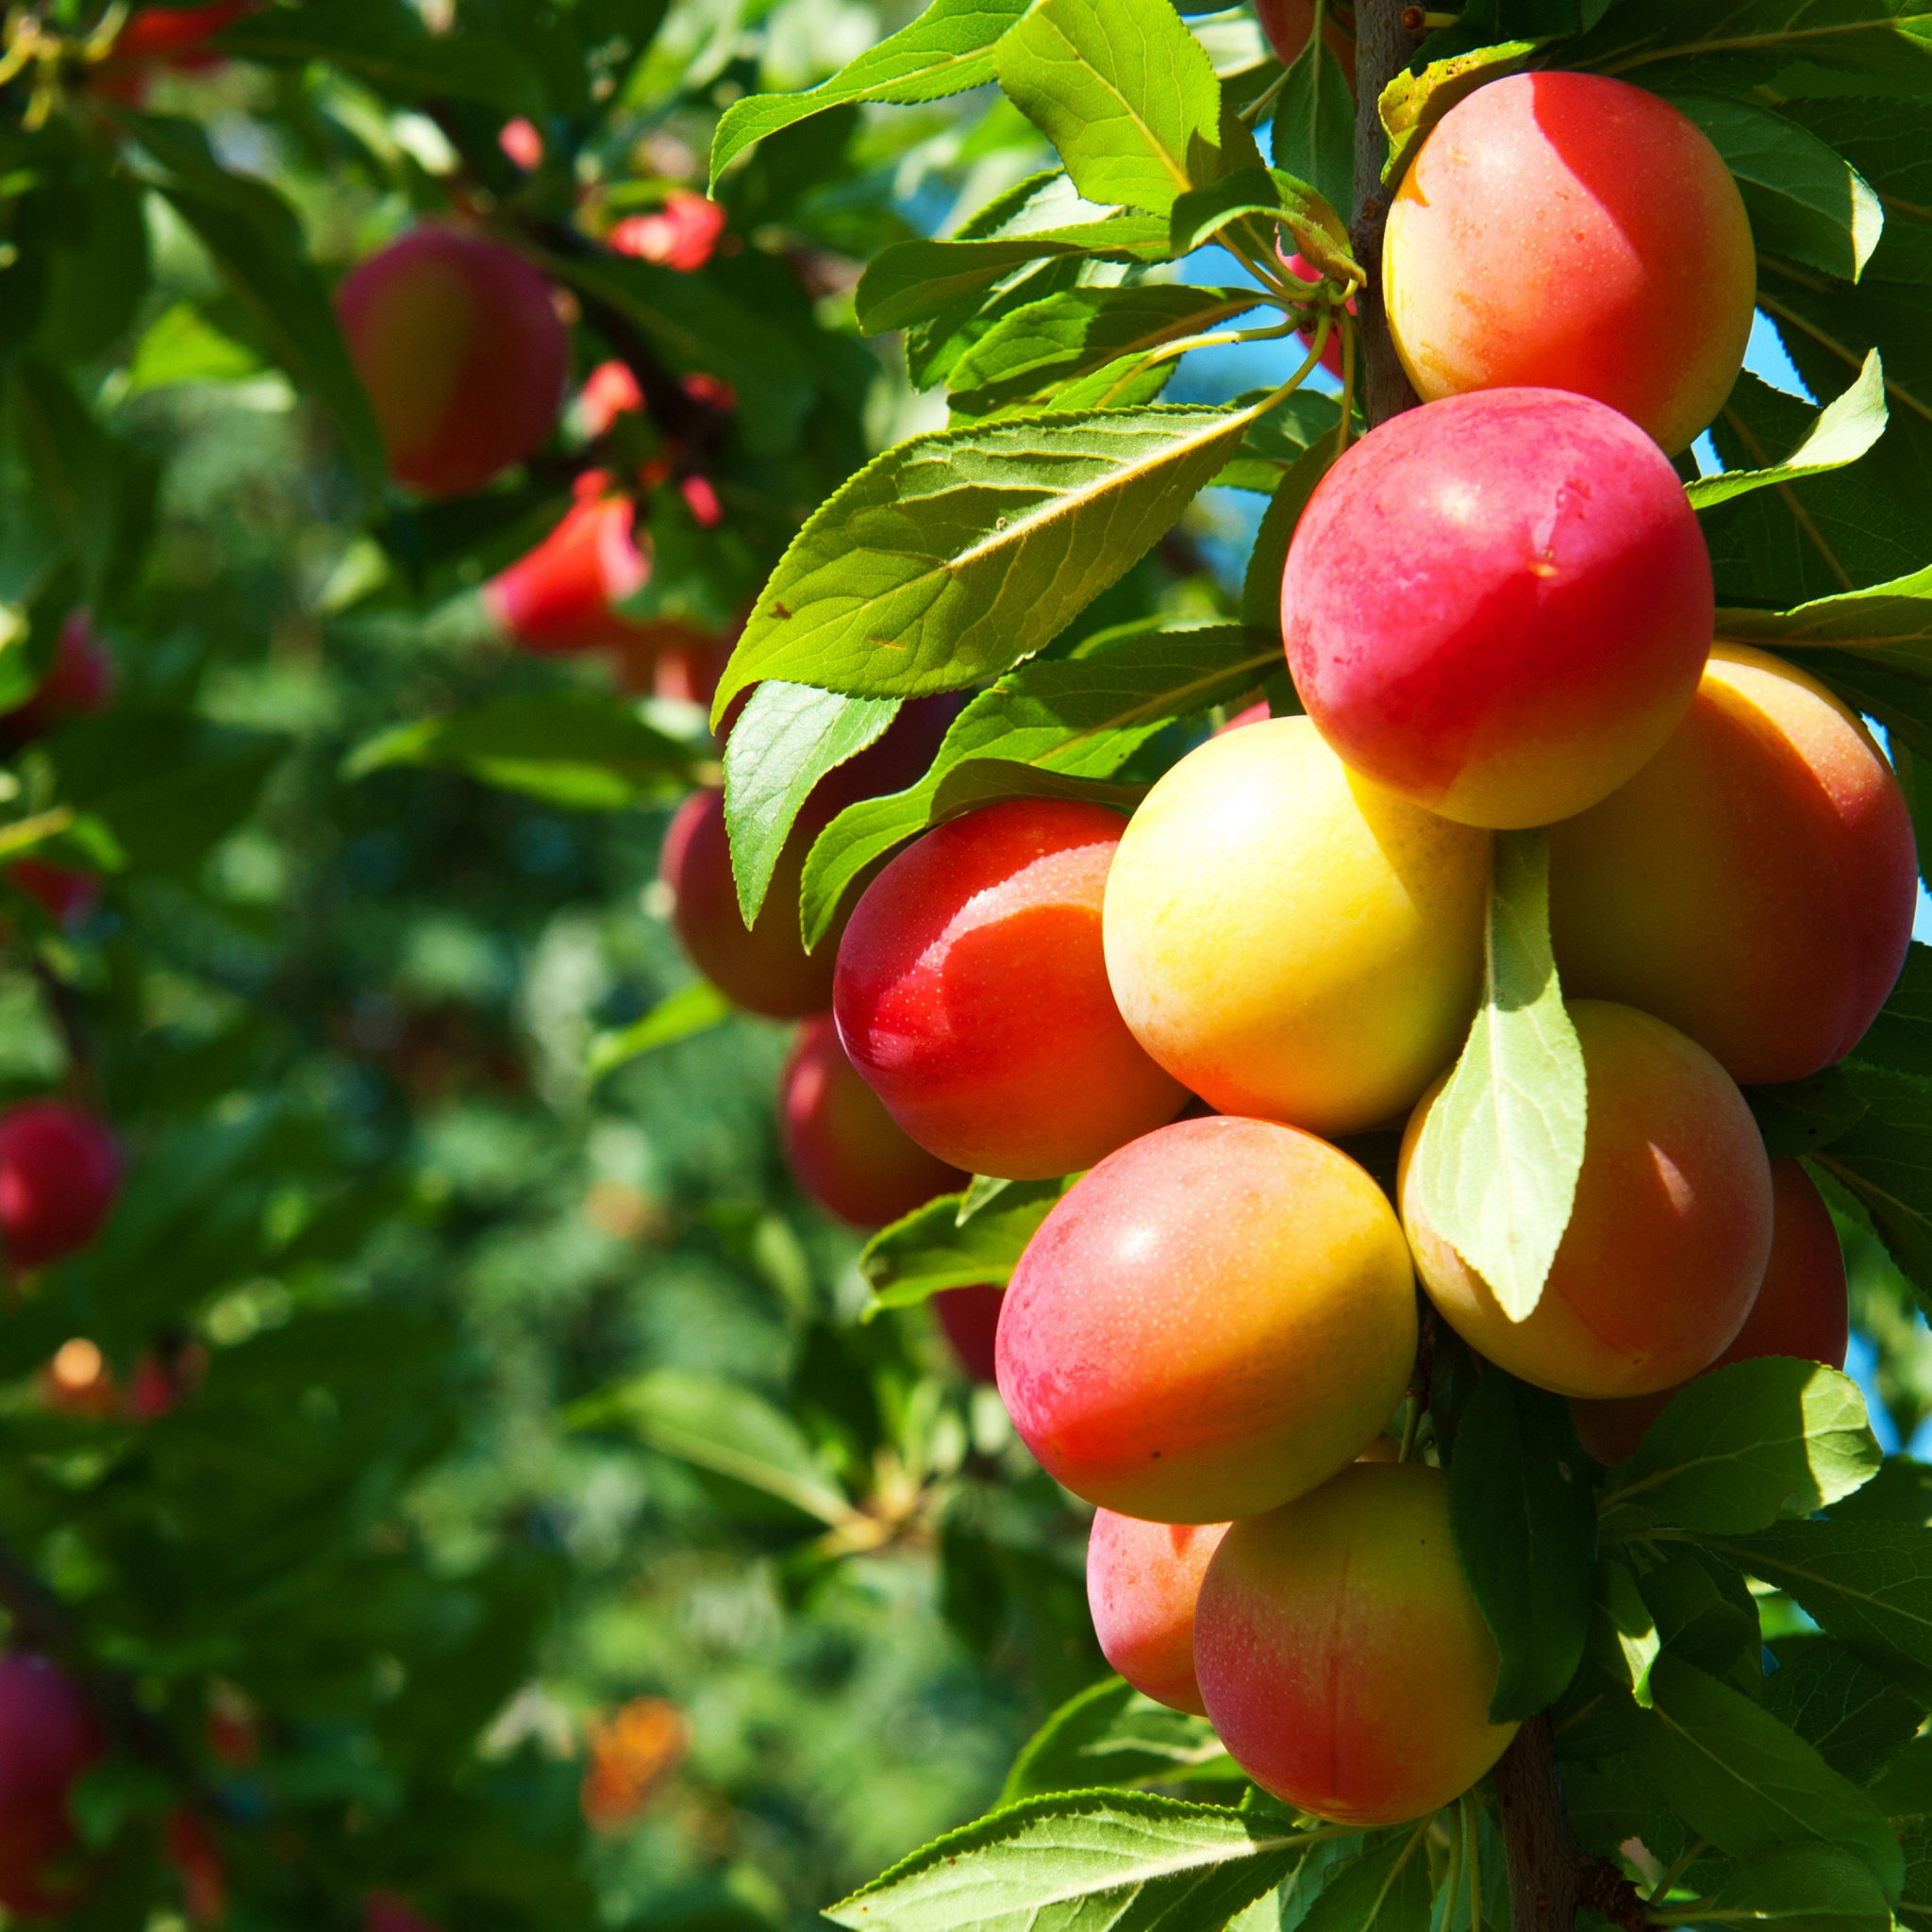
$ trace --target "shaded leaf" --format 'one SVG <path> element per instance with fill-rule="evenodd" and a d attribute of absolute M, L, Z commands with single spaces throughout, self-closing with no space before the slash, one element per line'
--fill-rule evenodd
<path fill-rule="evenodd" d="M 1779 1667 L 1765 1677 L 1762 1688 L 1766 1707 L 1815 1747 L 1834 1769 L 1855 1781 L 1865 1781 L 1912 1737 L 1924 1716 L 1915 1704 L 1881 1672 L 1842 1644 L 1826 1637 L 1804 1636 L 1780 1640 L 1774 1648 Z"/>
<path fill-rule="evenodd" d="M 736 1010 L 729 998 L 708 981 L 695 980 L 666 996 L 648 1012 L 623 1028 L 598 1034 L 592 1039 L 586 1061 L 586 1074 L 593 1082 L 644 1054 L 691 1037 L 727 1020 Z"/>
<path fill-rule="evenodd" d="M 1226 1756 L 1207 1720 L 1172 1709 L 1143 1695 L 1117 1676 L 1091 1685 L 1056 1711 L 1022 1749 L 1009 1773 L 999 1802 L 1004 1805 L 1050 1792 L 1124 1787 L 1208 1776 L 1241 1780 L 1242 1774 Z"/>
<path fill-rule="evenodd" d="M 1730 1875 L 1697 1915 L 1700 1925 L 1779 1928 L 1777 1932 L 1889 1932 L 1892 1915 L 1884 1891 L 1866 1865 L 1850 1854 L 1827 1845 L 1786 1845 L 1752 1861 Z"/>
<path fill-rule="evenodd" d="M 1369 1843 L 1354 1859 L 1332 1870 L 1314 1903 L 1301 1922 L 1301 1932 L 1428 1932 L 1432 1889 L 1424 1839 L 1426 1825 L 1403 1829 Z"/>
<path fill-rule="evenodd" d="M 660 1370 L 580 1400 L 566 1411 L 566 1423 L 575 1429 L 626 1430 L 657 1450 L 753 1487 L 832 1525 L 843 1524 L 853 1514 L 850 1503 L 825 1474 L 803 1436 L 789 1417 L 748 1389 L 681 1371 Z"/>
<path fill-rule="evenodd" d="M 981 1285 L 1004 1286 L 1032 1235 L 1070 1183 L 1059 1180 L 1013 1183 L 962 1222 L 959 1211 L 968 1198 L 962 1193 L 940 1195 L 873 1237 L 859 1257 L 859 1271 L 874 1292 L 872 1309 L 914 1305 L 948 1288 Z"/>
<path fill-rule="evenodd" d="M 1812 1840 L 1838 1846 L 1859 1860 L 1892 1897 L 1903 1884 L 1904 1867 L 1896 1839 L 1872 1801 L 1829 1767 L 1814 1749 L 1741 1693 L 1665 1651 L 1651 1670 L 1652 1707 L 1641 1715 L 1636 1753 L 1670 1805 L 1710 1842 L 1738 1859 L 1756 1859 L 1790 1841 Z"/>
<path fill-rule="evenodd" d="M 1500 1651 L 1501 1663 L 1489 1714 L 1492 1724 L 1531 1717 L 1560 1695 L 1584 1654 L 1594 1586 L 1596 1525 L 1587 1470 L 1564 1400 L 1489 1368 L 1459 1421 L 1450 1475 L 1451 1524 L 1459 1564 Z"/>
<path fill-rule="evenodd" d="M 1290 67 L 1274 109 L 1272 129 L 1273 158 L 1275 167 L 1312 186 L 1331 208 L 1343 213 L 1354 207 L 1355 100 L 1348 75 L 1324 35 L 1311 34 Z"/>
<path fill-rule="evenodd" d="M 1827 1146 L 1855 1125 L 1867 1110 L 1867 1104 L 1840 1069 L 1834 1067 L 1802 1080 L 1744 1090 L 1771 1158 L 1802 1157 Z"/>

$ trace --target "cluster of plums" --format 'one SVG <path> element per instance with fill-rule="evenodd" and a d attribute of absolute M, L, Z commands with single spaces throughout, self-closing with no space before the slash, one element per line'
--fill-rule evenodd
<path fill-rule="evenodd" d="M 1076 1174 L 1013 1272 L 997 1322 L 996 1381 L 1019 1434 L 1059 1483 L 1094 1506 L 1089 1595 L 1107 1655 L 1146 1694 L 1208 1716 L 1256 1781 L 1310 1814 L 1364 1824 L 1423 1817 L 1486 1772 L 1512 1733 L 1488 1720 L 1497 1651 L 1455 1561 L 1442 1471 L 1398 1455 L 1389 1434 L 1417 1361 L 1418 1280 L 1439 1316 L 1487 1361 L 1570 1399 L 1585 1446 L 1606 1463 L 1627 1456 L 1676 1388 L 1718 1363 L 1771 1353 L 1843 1363 L 1847 1288 L 1830 1213 L 1798 1163 L 1770 1160 L 1740 1086 L 1811 1076 L 1854 1046 L 1896 981 L 1918 890 L 1912 824 L 1889 762 L 1860 720 L 1815 678 L 1765 652 L 1717 645 L 1710 560 L 1673 460 L 1717 411 L 1742 361 L 1755 297 L 1751 231 L 1734 182 L 1706 138 L 1671 105 L 1622 81 L 1547 72 L 1493 82 L 1454 108 L 1426 139 L 1389 220 L 1383 292 L 1398 350 L 1424 403 L 1358 440 L 1318 487 L 1294 534 L 1281 591 L 1286 656 L 1306 715 L 1237 719 L 1179 759 L 1132 815 L 1048 796 L 989 805 L 941 824 L 892 858 L 862 891 L 825 963 L 799 950 L 793 910 L 804 851 L 840 799 L 814 801 L 749 935 L 734 916 L 719 801 L 689 801 L 666 850 L 687 945 L 719 985 L 766 1012 L 832 1008 L 802 1030 L 783 1095 L 793 1168 L 836 1212 L 869 1223 L 966 1173 L 1023 1179 Z M 1494 832 L 1549 825 L 1553 941 L 1588 1076 L 1589 1128 L 1573 1214 L 1536 1311 L 1515 1322 L 1424 1211 L 1412 1157 L 1479 1002 Z M 1393 1199 L 1337 1141 L 1406 1126 Z"/>

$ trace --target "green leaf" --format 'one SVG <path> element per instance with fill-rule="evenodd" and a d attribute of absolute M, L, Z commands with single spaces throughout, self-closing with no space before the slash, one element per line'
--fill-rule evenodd
<path fill-rule="evenodd" d="M 1716 612 L 1716 641 L 1774 649 L 1830 649 L 1872 658 L 1876 662 L 1897 664 L 1918 676 L 1932 676 L 1932 566 L 1924 570 L 1865 589 L 1816 599 L 1787 611 L 1725 608 Z"/>
<path fill-rule="evenodd" d="M 1365 277 L 1354 258 L 1346 227 L 1333 209 L 1311 187 L 1278 171 L 1256 167 L 1239 171 L 1175 199 L 1171 215 L 1170 246 L 1176 257 L 1203 246 L 1238 223 L 1249 225 L 1248 232 L 1234 243 L 1259 255 L 1273 248 L 1276 225 L 1287 227 L 1305 260 L 1326 275 L 1358 286 Z"/>
<path fill-rule="evenodd" d="M 1851 1084 L 1868 1109 L 1852 1126 L 1814 1158 L 1819 1168 L 1848 1190 L 1865 1209 L 1898 1266 L 1924 1295 L 1932 1295 L 1932 1079 L 1873 1064 L 1857 1055 L 1841 1064 Z"/>
<path fill-rule="evenodd" d="M 1580 1044 L 1565 1009 L 1549 941 L 1547 836 L 1541 830 L 1495 834 L 1495 875 L 1490 902 L 1484 1002 L 1451 1078 L 1431 1108 L 1415 1157 L 1422 1208 L 1433 1227 L 1488 1284 L 1511 1320 L 1524 1321 L 1536 1307 L 1572 1210 L 1584 1149 L 1587 1085 Z"/>
<path fill-rule="evenodd" d="M 1808 1840 L 1838 1846 L 1865 1864 L 1890 1897 L 1898 1895 L 1905 1871 L 1898 1844 L 1883 1816 L 1866 1796 L 1829 1767 L 1816 1751 L 1746 1696 L 1665 1651 L 1651 1670 L 1652 1707 L 1640 1715 L 1637 1754 L 1666 1801 L 1710 1842 L 1736 1858 L 1757 1860 L 1786 1843 Z"/>
<path fill-rule="evenodd" d="M 1921 18 L 1891 0 L 1755 0 L 1708 11 L 1681 6 L 1681 0 L 1621 0 L 1591 33 L 1563 50 L 1565 62 L 1636 79 L 1644 86 L 1700 85 L 1720 75 L 1738 91 L 1774 77 L 1799 60 L 1848 74 L 1871 75 L 1884 93 L 1924 87 L 1932 64 Z"/>
<path fill-rule="evenodd" d="M 1740 183 L 1757 247 L 1805 262 L 1840 279 L 1857 281 L 1878 244 L 1886 219 L 1879 196 L 1849 162 L 1807 129 L 1757 103 L 1731 95 L 1686 92 L 1668 98 L 1710 139 Z"/>
<path fill-rule="evenodd" d="M 1039 0 L 1000 43 L 995 63 L 1000 88 L 1055 144 L 1083 198 L 1104 205 L 1123 204 L 1158 215 L 1166 214 L 1177 195 L 1218 178 L 1228 167 L 1223 150 L 1221 89 L 1206 52 L 1189 32 L 1168 0 Z"/>
<path fill-rule="evenodd" d="M 1002 672 L 1039 650 L 1160 538 L 1260 409 L 1231 413 L 1212 408 L 1153 408 L 955 429 L 911 439 L 875 458 L 812 515 L 773 573 L 720 683 L 712 716 L 721 717 L 738 690 L 761 677 L 794 679 L 865 696 L 907 695 L 956 688 Z"/>
<path fill-rule="evenodd" d="M 900 700 L 856 698 L 778 680 L 760 682 L 733 728 L 724 755 L 725 810 L 739 906 L 747 929 L 755 923 L 796 816 L 820 780 L 883 735 L 899 709 Z"/>
<path fill-rule="evenodd" d="M 1911 1524 L 1855 1519 L 1779 1524 L 1747 1538 L 1703 1537 L 1703 1542 L 1751 1574 L 1790 1595 L 1824 1630 L 1853 1648 L 1924 1703 L 1932 1703 L 1932 1530 Z"/>
<path fill-rule="evenodd" d="M 1026 233 L 945 241 L 910 241 L 887 246 L 871 261 L 855 293 L 857 321 L 864 334 L 878 334 L 946 314 L 982 295 L 1024 263 L 1050 258 L 1153 262 L 1167 259 L 1169 228 L 1166 219 L 1142 214 L 1116 213 L 1103 219 Z"/>
<path fill-rule="evenodd" d="M 1909 1737 L 1909 1740 L 1864 1787 L 1867 1794 L 1883 1814 L 1892 1821 L 1932 1818 L 1932 1737 Z M 1923 1715 L 1915 1706 L 1906 1705 L 1915 1729 Z M 1891 1695 L 1902 1699 L 1903 1694 L 1894 1690 Z"/>
<path fill-rule="evenodd" d="M 1029 398 L 1044 398 L 1063 385 L 1249 311 L 1255 305 L 1254 291 L 1150 283 L 1115 288 L 1083 287 L 1053 294 L 1007 315 L 960 357 L 947 375 L 956 411 L 979 418 L 1012 410 Z M 1050 399 L 1055 408 L 1086 407 L 1060 394 Z"/>
<path fill-rule="evenodd" d="M 1896 1903 L 1895 1913 L 1897 1924 L 1907 1932 L 1932 1932 L 1932 1825 L 1920 1825 L 1907 1835 L 1903 1841 L 1907 1863 L 1907 1874 L 1904 1896 Z"/>
<path fill-rule="evenodd" d="M 1354 207 L 1355 100 L 1346 72 L 1324 35 L 1311 33 L 1288 73 L 1274 109 L 1272 136 L 1274 162 L 1277 168 L 1311 186 L 1332 209 L 1344 212 Z"/>
<path fill-rule="evenodd" d="M 1381 178 L 1391 188 L 1398 183 L 1424 137 L 1454 106 L 1482 86 L 1522 70 L 1542 42 L 1539 39 L 1502 42 L 1429 62 L 1420 70 L 1399 73 L 1385 88 L 1376 104 L 1390 147 Z"/>
<path fill-rule="evenodd" d="M 748 1389 L 685 1372 L 667 1368 L 581 1399 L 565 1412 L 566 1424 L 575 1430 L 625 1430 L 658 1451 L 761 1491 L 835 1527 L 847 1523 L 854 1514 L 850 1503 L 825 1474 L 802 1434 L 789 1417 Z"/>
<path fill-rule="evenodd" d="M 1876 350 L 1868 353 L 1857 379 L 1820 412 L 1810 432 L 1783 461 L 1772 467 L 1710 475 L 1687 485 L 1686 493 L 1694 508 L 1704 510 L 1764 487 L 1787 485 L 1808 476 L 1845 467 L 1865 454 L 1884 433 L 1888 420 L 1884 375 Z"/>
<path fill-rule="evenodd" d="M 1426 1824 L 1372 1842 L 1356 1858 L 1333 1870 L 1301 1924 L 1299 1932 L 1427 1932 L 1430 1921 L 1431 1883 L 1425 1841 Z"/>
<path fill-rule="evenodd" d="M 1281 1880 L 1303 1846 L 1321 1834 L 1303 1831 L 1279 1815 L 1229 1810 L 1132 1792 L 1091 1792 L 1029 1800 L 996 1811 L 917 1852 L 824 1913 L 838 1925 L 894 1932 L 1072 1932 L 1089 1926 L 1131 1925 L 1139 1932 L 1183 1932 L 1186 1926 L 1218 1924 Z"/>
<path fill-rule="evenodd" d="M 388 462 L 373 409 L 343 341 L 326 289 L 308 256 L 300 226 L 289 206 L 264 183 L 230 174 L 218 165 L 198 125 L 150 115 L 130 117 L 139 142 L 165 172 L 152 183 L 192 230 L 243 308 L 259 339 L 292 382 L 325 405 L 343 439 L 349 458 L 368 488 L 381 489 Z"/>
<path fill-rule="evenodd" d="M 116 446 L 79 398 L 62 370 L 30 355 L 21 359 L 14 387 L 20 430 L 41 511 L 48 516 L 80 566 L 91 596 L 98 597 L 114 552 L 122 501 Z"/>
<path fill-rule="evenodd" d="M 1051 1792 L 1112 1788 L 1216 1776 L 1239 1781 L 1242 1777 L 1205 1719 L 1172 1709 L 1143 1695 L 1120 1677 L 1108 1677 L 1089 1687 L 1058 1709 L 1022 1749 L 1010 1771 L 999 1801 L 1002 1806 Z"/>
<path fill-rule="evenodd" d="M 695 742 L 675 739 L 643 721 L 636 705 L 591 691 L 556 691 L 494 701 L 473 711 L 392 726 L 363 741 L 343 759 L 342 776 L 354 781 L 384 768 L 412 766 L 458 771 L 479 781 L 586 809 L 619 809 L 690 783 L 708 766 L 713 755 L 708 739 Z"/>
<path fill-rule="evenodd" d="M 946 1289 L 980 1285 L 1005 1286 L 1032 1235 L 1068 1186 L 1068 1180 L 1014 1183 L 962 1221 L 959 1212 L 968 1198 L 963 1192 L 938 1196 L 872 1238 L 860 1256 L 858 1268 L 874 1293 L 868 1314 L 889 1307 L 915 1305 Z"/>
<path fill-rule="evenodd" d="M 1917 1730 L 1924 1715 L 1907 1694 L 1860 1656 L 1831 1638 L 1807 1635 L 1781 1639 L 1774 1647 L 1778 1667 L 1764 1677 L 1762 1687 L 1765 1707 L 1816 1748 L 1835 1771 L 1865 1786 L 1881 1809 L 1893 1816 L 1892 1808 L 1876 1796 L 1873 1774 L 1897 1756 Z M 1926 1809 L 1932 1809 L 1932 1790 L 1928 1790 Z M 1932 1770 L 1932 1754 L 1924 1761 Z"/>
<path fill-rule="evenodd" d="M 1857 1385 L 1841 1373 L 1815 1362 L 1774 1357 L 1739 1362 L 1697 1376 L 1674 1396 L 1632 1457 L 1611 1473 L 1600 1506 L 1605 1536 L 1624 1541 L 1657 1524 L 1733 1536 L 1763 1528 L 1781 1517 L 1805 1516 L 1852 1492 L 1876 1473 L 1882 1459 Z"/>
<path fill-rule="evenodd" d="M 1599 1560 L 1596 1592 L 1587 1641 L 1591 1657 L 1613 1681 L 1627 1686 L 1637 1705 L 1647 1708 L 1651 1701 L 1649 1675 L 1662 1648 L 1654 1615 L 1627 1564 L 1607 1556 Z"/>
<path fill-rule="evenodd" d="M 1458 1424 L 1450 1474 L 1451 1524 L 1458 1561 L 1502 1656 L 1489 1715 L 1492 1724 L 1532 1717 L 1562 1693 L 1582 1657 L 1593 1599 L 1596 1530 L 1591 1495 L 1565 1402 L 1491 1367 L 1485 1373 Z"/>
<path fill-rule="evenodd" d="M 600 1033 L 592 1039 L 586 1061 L 586 1074 L 592 1083 L 639 1057 L 696 1035 L 726 1021 L 737 1011 L 728 997 L 708 981 L 696 979 L 668 995 L 642 1016 L 621 1029 Z"/>
<path fill-rule="evenodd" d="M 1746 1090 L 1746 1094 L 1771 1158 L 1803 1157 L 1827 1146 L 1851 1129 L 1869 1108 L 1841 1069 L 1834 1067 L 1803 1080 Z"/>
<path fill-rule="evenodd" d="M 979 693 L 953 724 L 929 771 L 908 791 L 851 805 L 822 832 L 807 859 L 802 887 L 804 928 L 813 945 L 824 935 L 852 880 L 895 847 L 972 803 L 1026 793 L 1041 779 L 1108 780 L 1146 742 L 1176 722 L 1248 696 L 1282 663 L 1279 644 L 1237 625 L 1183 627 L 1153 619 L 1098 633 L 1066 658 L 1034 660 L 1008 674 L 991 690 Z"/>
<path fill-rule="evenodd" d="M 316 60 L 326 60 L 388 96 L 425 101 L 458 98 L 476 101 L 508 113 L 547 118 L 550 103 L 535 70 L 505 41 L 468 29 L 431 35 L 412 8 L 394 0 L 308 0 L 301 7 L 270 8 L 230 24 L 222 34 L 222 46 L 236 58 L 269 64 L 302 66 Z"/>
<path fill-rule="evenodd" d="M 782 128 L 841 104 L 866 102 L 913 104 L 935 100 L 984 85 L 993 79 L 995 48 L 1002 36 L 1025 11 L 1029 0 L 934 0 L 914 21 L 864 51 L 821 85 L 800 93 L 754 95 L 733 103 L 718 124 L 710 150 L 710 183 L 713 189 L 726 166 L 747 147 Z"/>
<path fill-rule="evenodd" d="M 125 395 L 132 396 L 163 386 L 184 382 L 226 382 L 243 379 L 258 373 L 261 365 L 253 351 L 218 331 L 192 306 L 178 302 L 158 318 L 143 334 L 129 366 Z"/>
<path fill-rule="evenodd" d="M 1867 1866 L 1852 1855 L 1830 1846 L 1795 1844 L 1780 1847 L 1739 1869 L 1725 1880 L 1710 1902 L 1696 1911 L 1699 1925 L 1776 1928 L 1776 1932 L 1890 1932 L 1892 1915 L 1884 1891 Z"/>
<path fill-rule="evenodd" d="M 1856 1050 L 1859 1063 L 1932 1078 L 1932 947 L 1915 942 L 1908 946 L 1906 963 L 1890 997 Z"/>

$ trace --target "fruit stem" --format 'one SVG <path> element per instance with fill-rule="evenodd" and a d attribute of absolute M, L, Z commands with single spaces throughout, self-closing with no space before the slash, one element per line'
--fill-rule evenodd
<path fill-rule="evenodd" d="M 1354 255 L 1367 277 L 1357 302 L 1364 361 L 1363 415 L 1370 428 L 1418 403 L 1388 332 L 1381 296 L 1382 236 L 1392 192 L 1381 179 L 1388 146 L 1377 108 L 1383 90 L 1413 58 L 1419 38 L 1402 25 L 1406 9 L 1393 0 L 1362 0 L 1357 10 L 1357 98 L 1355 207 L 1351 236 Z"/>

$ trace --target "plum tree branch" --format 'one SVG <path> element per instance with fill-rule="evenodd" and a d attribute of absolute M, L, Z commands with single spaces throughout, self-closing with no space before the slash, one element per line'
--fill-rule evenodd
<path fill-rule="evenodd" d="M 1355 166 L 1355 209 L 1351 231 L 1352 247 L 1368 278 L 1357 300 L 1363 354 L 1360 391 L 1365 420 L 1371 427 L 1418 404 L 1390 337 L 1381 300 L 1381 259 L 1383 232 L 1391 197 L 1381 177 L 1387 146 L 1376 106 L 1383 90 L 1411 60 L 1420 38 L 1404 25 L 1405 8 L 1391 0 L 1360 0 L 1355 10 L 1357 101 Z"/>

